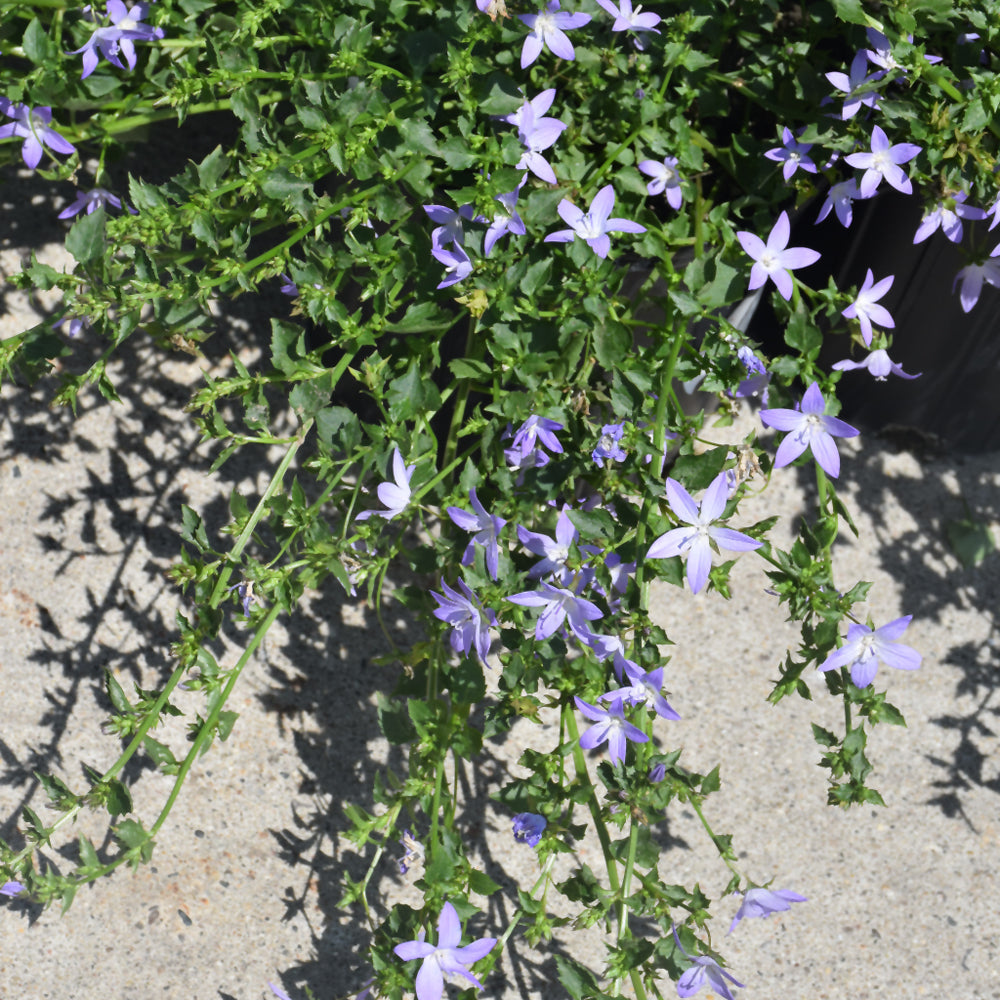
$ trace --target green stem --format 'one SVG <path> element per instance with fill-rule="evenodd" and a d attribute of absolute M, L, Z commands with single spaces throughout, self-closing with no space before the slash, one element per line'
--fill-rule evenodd
<path fill-rule="evenodd" d="M 174 804 L 184 782 L 195 761 L 206 748 L 206 744 L 212 739 L 222 710 L 233 690 L 244 668 L 263 640 L 267 632 L 282 610 L 280 604 L 274 604 L 257 627 L 253 638 L 244 651 L 236 665 L 231 670 L 226 685 L 199 731 L 177 774 L 173 787 L 157 819 L 150 830 L 150 836 L 155 835 L 166 820 Z"/>

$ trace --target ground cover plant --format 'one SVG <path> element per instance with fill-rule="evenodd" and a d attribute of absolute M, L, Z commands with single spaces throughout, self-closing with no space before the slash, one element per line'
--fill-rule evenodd
<path fill-rule="evenodd" d="M 839 579 L 831 552 L 838 534 L 855 527 L 837 492 L 841 441 L 860 434 L 838 411 L 839 380 L 908 378 L 906 336 L 888 309 L 897 275 L 867 271 L 861 283 L 838 287 L 835 260 L 861 215 L 890 188 L 923 206 L 923 220 L 905 241 L 952 240 L 968 255 L 953 281 L 964 311 L 980 308 L 1000 284 L 996 166 L 1000 3 L 665 2 L 648 11 L 608 0 L 530 5 L 481 0 L 449 6 L 416 0 L 121 3 L 81 8 L 39 0 L 6 5 L 0 36 L 0 159 L 64 184 L 68 272 L 29 259 L 14 284 L 62 293 L 56 315 L 0 344 L 2 370 L 71 407 L 82 392 L 117 398 L 107 364 L 129 337 L 196 354 L 214 334 L 216 303 L 259 296 L 252 368 L 232 349 L 231 376 L 204 378 L 188 408 L 222 465 L 239 450 L 280 455 L 260 496 L 230 495 L 226 545 L 211 540 L 200 512 L 186 507 L 172 580 L 192 611 L 178 612 L 173 674 L 158 690 L 128 690 L 107 673 L 108 735 L 123 747 L 116 764 L 81 787 L 56 774 L 39 776 L 58 818 L 24 809 L 18 843 L 0 844 L 3 894 L 69 906 L 79 886 L 148 859 L 189 772 L 239 721 L 229 699 L 270 626 L 311 589 L 334 585 L 378 612 L 399 601 L 412 617 L 414 643 L 388 657 L 378 713 L 383 737 L 408 749 L 406 774 L 383 773 L 364 802 L 343 802 L 337 820 L 366 865 L 364 878 L 344 881 L 342 906 L 371 929 L 369 953 L 353 957 L 362 996 L 438 1000 L 448 986 L 476 991 L 507 949 L 573 932 L 546 904 L 558 892 L 579 908 L 575 926 L 606 929 L 606 964 L 593 970 L 560 955 L 558 990 L 573 998 L 693 995 L 706 986 L 730 1000 L 741 985 L 711 927 L 722 897 L 739 892 L 738 922 L 807 904 L 808 886 L 783 886 L 781 872 L 746 871 L 706 806 L 726 763 L 703 775 L 686 768 L 670 724 L 684 716 L 684 675 L 671 667 L 670 622 L 650 620 L 650 588 L 657 580 L 678 589 L 671 611 L 726 597 L 735 558 L 756 560 L 763 584 L 801 627 L 801 643 L 778 664 L 769 700 L 812 696 L 806 673 L 819 671 L 844 713 L 839 731 L 813 726 L 830 805 L 881 804 L 866 751 L 876 725 L 904 723 L 884 691 L 922 663 L 905 639 L 910 616 L 887 620 L 869 583 Z M 488 808 L 538 853 L 538 880 L 518 888 L 516 916 L 504 927 L 488 926 L 481 901 L 500 887 L 471 862 L 460 778 L 490 741 L 546 709 L 559 713 L 559 738 L 524 750 L 525 775 L 498 788 Z M 775 518 L 748 524 L 739 503 L 795 464 L 815 475 L 815 506 L 786 550 L 769 538 Z M 656 821 L 683 803 L 698 815 L 721 863 L 693 887 L 670 883 L 656 838 Z M 181 145 L 207 115 L 230 122 L 230 137 L 165 181 L 144 174 L 141 144 L 167 126 Z M 175 780 L 157 816 L 136 816 L 122 770 L 138 754 Z M 758 427 L 735 448 L 709 445 L 708 428 L 753 405 Z M 386 906 L 383 883 L 392 865 L 415 871 L 424 906 Z M 590 831 L 600 840 L 603 871 L 582 863 L 557 883 L 552 866 Z M 235 614 L 247 623 L 245 652 L 230 670 L 216 662 L 220 625 Z M 81 810 L 106 810 L 112 835 L 105 849 L 72 831 Z M 197 717 L 178 720 L 171 696 L 181 683 L 205 697 Z M 186 725 L 189 749 L 177 757 L 162 734 Z M 82 339 L 102 351 L 85 369 L 72 365 Z M 48 862 L 51 850 L 71 851 L 73 868 Z"/>

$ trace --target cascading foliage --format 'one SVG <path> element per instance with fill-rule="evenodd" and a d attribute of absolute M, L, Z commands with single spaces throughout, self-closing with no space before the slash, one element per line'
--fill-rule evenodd
<path fill-rule="evenodd" d="M 16 844 L 0 844 L 3 893 L 69 905 L 78 886 L 152 857 L 155 837 L 197 759 L 239 723 L 227 700 L 268 629 L 310 589 L 333 586 L 377 609 L 401 601 L 415 621 L 412 646 L 394 649 L 377 710 L 384 739 L 408 748 L 406 774 L 384 773 L 362 801 L 342 803 L 336 822 L 367 865 L 361 880 L 344 879 L 342 907 L 371 928 L 370 953 L 350 958 L 369 997 L 438 999 L 447 981 L 478 988 L 506 949 L 573 933 L 546 901 L 559 892 L 580 910 L 576 925 L 607 929 L 607 964 L 593 970 L 560 955 L 560 988 L 575 999 L 713 991 L 729 999 L 740 985 L 712 945 L 710 921 L 722 895 L 743 894 L 733 925 L 806 901 L 794 890 L 768 888 L 781 873 L 743 871 L 728 836 L 713 832 L 705 803 L 721 779 L 684 768 L 673 723 L 686 716 L 684 675 L 669 663 L 671 622 L 649 617 L 653 582 L 679 587 L 669 613 L 727 597 L 734 558 L 749 559 L 803 633 L 767 697 L 812 696 L 803 674 L 819 669 L 845 717 L 838 733 L 814 725 L 831 804 L 880 803 L 865 750 L 873 726 L 904 721 L 876 686 L 878 664 L 911 671 L 921 656 L 901 640 L 911 618 L 887 619 L 868 583 L 839 580 L 830 552 L 839 531 L 856 529 L 836 490 L 840 440 L 860 433 L 837 415 L 838 380 L 906 376 L 906 335 L 889 312 L 893 275 L 868 271 L 862 287 L 837 287 L 819 241 L 850 227 L 890 187 L 925 206 L 914 241 L 951 239 L 969 255 L 955 282 L 966 312 L 1000 285 L 996 167 L 1000 4 L 992 2 L 663 2 L 648 11 L 608 0 L 532 5 L 500 1 L 175 0 L 87 7 L 42 0 L 6 5 L 0 33 L 0 164 L 16 197 L 19 166 L 59 184 L 71 268 L 62 272 L 32 257 L 12 280 L 21 289 L 59 289 L 58 311 L 0 345 L 3 374 L 31 379 L 58 404 L 94 390 L 115 401 L 111 362 L 127 338 L 197 354 L 217 328 L 211 305 L 254 296 L 256 321 L 232 351 L 229 373 L 195 386 L 188 409 L 221 465 L 238 451 L 280 456 L 262 496 L 231 495 L 226 546 L 211 542 L 199 511 L 184 507 L 173 580 L 190 610 L 178 613 L 173 672 L 160 690 L 128 692 L 107 673 L 108 732 L 124 749 L 111 769 L 74 788 L 54 774 L 39 777 L 58 818 L 24 809 Z M 474 864 L 457 828 L 480 822 L 458 792 L 486 743 L 546 708 L 558 714 L 558 739 L 537 737 L 523 753 L 524 775 L 498 787 L 487 809 L 538 855 L 538 881 L 518 888 L 511 922 L 491 927 L 482 900 L 501 888 Z M 724 867 L 703 877 L 717 895 L 666 881 L 654 824 L 680 802 L 696 812 Z M 748 525 L 739 501 L 794 463 L 815 471 L 817 504 L 786 551 L 768 538 L 776 518 Z M 139 754 L 176 781 L 158 816 L 136 816 L 121 774 Z M 81 809 L 107 810 L 113 835 L 106 850 L 79 836 L 75 867 L 56 871 L 38 853 L 65 842 Z M 163 181 L 143 146 L 165 128 L 184 153 L 203 142 L 206 120 L 226 138 Z M 153 733 L 181 724 L 170 696 L 181 682 L 205 697 L 182 758 Z M 402 845 L 424 899 L 422 908 L 387 906 L 384 881 Z M 603 871 L 581 863 L 557 884 L 552 865 L 590 830 L 600 841 Z M 747 405 L 759 408 L 754 431 L 734 448 L 711 444 L 711 429 Z M 247 620 L 245 653 L 226 670 L 214 658 L 225 614 Z M 767 301 L 777 337 L 747 321 Z M 78 366 L 75 342 L 99 346 L 96 363 Z"/>

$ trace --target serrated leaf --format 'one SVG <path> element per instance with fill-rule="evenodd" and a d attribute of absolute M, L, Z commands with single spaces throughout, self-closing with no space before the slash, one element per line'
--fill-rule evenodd
<path fill-rule="evenodd" d="M 220 145 L 207 155 L 196 168 L 201 186 L 208 191 L 214 190 L 218 183 L 228 170 L 228 158 Z"/>
<path fill-rule="evenodd" d="M 177 765 L 176 759 L 171 749 L 161 742 L 148 735 L 143 738 L 142 746 L 144 751 L 156 765 L 159 768 L 163 769 L 165 765 L 168 767 Z"/>
<path fill-rule="evenodd" d="M 40 22 L 38 18 L 33 18 L 26 29 L 22 37 L 22 47 L 27 58 L 36 65 L 42 65 L 50 59 L 51 47 L 47 32 Z"/>
<path fill-rule="evenodd" d="M 105 689 L 109 699 L 116 711 L 122 714 L 131 714 L 132 708 L 122 688 L 110 669 L 106 669 L 105 674 Z"/>
<path fill-rule="evenodd" d="M 225 741 L 229 736 L 239 716 L 239 713 L 231 710 L 224 710 L 219 713 L 216 727 L 220 740 Z"/>
<path fill-rule="evenodd" d="M 83 216 L 72 226 L 66 237 L 65 244 L 67 250 L 79 263 L 84 264 L 103 255 L 105 247 L 105 213 L 102 206 L 92 213 Z"/>
<path fill-rule="evenodd" d="M 108 791 L 106 803 L 110 815 L 115 816 L 123 815 L 133 811 L 133 802 L 128 788 L 121 782 L 117 780 L 111 780 L 108 784 Z"/>
<path fill-rule="evenodd" d="M 986 556 L 996 548 L 995 540 L 987 525 L 968 518 L 949 521 L 945 526 L 949 542 L 955 554 L 965 568 L 970 569 L 982 563 Z"/>
<path fill-rule="evenodd" d="M 182 526 L 181 535 L 184 540 L 195 546 L 201 551 L 206 551 L 209 547 L 207 535 L 203 520 L 199 514 L 187 505 L 182 505 Z"/>

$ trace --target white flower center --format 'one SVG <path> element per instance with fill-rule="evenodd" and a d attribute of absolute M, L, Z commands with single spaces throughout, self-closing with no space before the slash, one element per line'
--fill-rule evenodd
<path fill-rule="evenodd" d="M 773 251 L 765 249 L 758 262 L 763 266 L 766 271 L 771 272 L 779 268 L 777 258 Z"/>
<path fill-rule="evenodd" d="M 537 16 L 534 27 L 534 34 L 539 37 L 549 32 L 553 31 L 556 27 L 554 15 L 550 12 L 546 11 Z"/>
<path fill-rule="evenodd" d="M 584 239 L 593 239 L 602 235 L 602 229 L 596 223 L 590 213 L 586 213 L 576 226 L 577 233 Z"/>
<path fill-rule="evenodd" d="M 883 174 L 887 168 L 891 165 L 891 161 L 887 155 L 887 151 L 880 151 L 873 154 L 871 168 Z"/>

